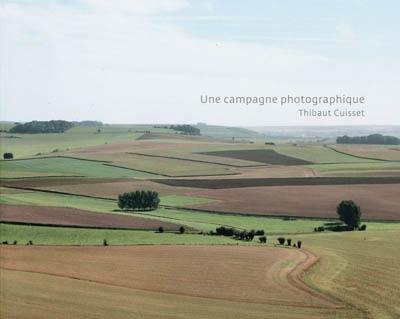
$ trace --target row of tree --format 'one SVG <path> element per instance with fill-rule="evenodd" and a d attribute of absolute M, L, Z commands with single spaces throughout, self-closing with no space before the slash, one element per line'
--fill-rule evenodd
<path fill-rule="evenodd" d="M 346 135 L 339 137 L 337 137 L 336 142 L 339 144 L 373 144 L 394 145 L 399 145 L 400 143 L 400 139 L 396 137 L 392 136 L 385 136 L 381 134 L 370 134 L 372 135 L 364 136 L 357 136 L 351 137 Z"/>
<path fill-rule="evenodd" d="M 238 240 L 252 241 L 253 240 L 255 236 L 264 236 L 265 234 L 264 230 L 249 230 L 251 231 L 243 230 L 239 230 L 234 228 L 221 226 L 216 228 L 215 232 L 213 231 L 209 233 L 212 235 L 225 236 L 229 237 L 233 237 Z"/>
<path fill-rule="evenodd" d="M 153 191 L 149 190 L 138 190 L 134 192 L 126 192 L 118 196 L 118 205 L 120 209 L 129 210 L 150 210 L 157 209 L 159 205 L 160 201 L 158 192 Z"/>
<path fill-rule="evenodd" d="M 9 131 L 11 133 L 29 134 L 46 133 L 62 133 L 74 126 L 72 122 L 61 120 L 52 120 L 50 121 L 33 121 L 25 123 L 19 123 L 12 127 Z"/>
<path fill-rule="evenodd" d="M 200 129 L 197 128 L 193 126 L 184 124 L 186 125 L 170 125 L 170 129 L 181 132 L 186 135 L 200 135 Z"/>

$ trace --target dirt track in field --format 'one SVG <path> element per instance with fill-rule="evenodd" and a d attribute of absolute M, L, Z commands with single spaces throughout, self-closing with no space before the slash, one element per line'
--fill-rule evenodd
<path fill-rule="evenodd" d="M 36 206 L 10 205 L 0 205 L 0 221 L 38 224 L 47 225 L 74 226 L 85 227 L 108 228 L 124 228 L 154 230 L 161 226 L 166 230 L 177 230 L 179 225 L 171 223 L 159 221 L 133 216 L 127 216 L 114 214 L 100 213 L 95 213 L 77 209 L 71 208 Z"/>
<path fill-rule="evenodd" d="M 1 268 L 15 270 L 42 273 L 130 288 L 189 296 L 267 304 L 295 305 L 303 307 L 321 307 L 330 308 L 342 306 L 340 302 L 313 290 L 304 284 L 301 278 L 303 271 L 316 261 L 316 257 L 304 251 L 287 248 L 226 246 L 153 246 L 109 247 L 27 247 L 23 246 L 11 247 L 1 246 Z"/>

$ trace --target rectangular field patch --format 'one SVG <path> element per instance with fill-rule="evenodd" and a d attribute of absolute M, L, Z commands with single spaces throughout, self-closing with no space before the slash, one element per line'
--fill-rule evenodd
<path fill-rule="evenodd" d="M 205 152 L 200 154 L 238 159 L 274 165 L 305 165 L 312 164 L 311 162 L 296 158 L 280 154 L 274 150 L 268 149 L 254 149 L 250 150 L 231 150 L 223 151 Z"/>

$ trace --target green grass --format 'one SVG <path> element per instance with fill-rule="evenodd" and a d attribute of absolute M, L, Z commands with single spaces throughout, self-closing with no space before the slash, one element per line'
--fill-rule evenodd
<path fill-rule="evenodd" d="M 158 233 L 149 231 L 125 230 L 82 229 L 78 228 L 56 227 L 28 226 L 18 225 L 0 224 L 0 241 L 7 241 L 11 244 L 15 239 L 20 244 L 25 244 L 31 239 L 35 245 L 102 245 L 105 238 L 110 245 L 128 245 L 151 244 L 168 244 L 172 245 L 185 244 L 200 244 L 204 245 L 209 244 L 236 244 L 236 241 L 230 238 L 217 236 L 210 236 L 194 234 Z"/>
<path fill-rule="evenodd" d="M 15 193 L 2 193 L 0 199 L 0 203 L 5 204 L 30 205 L 68 207 L 80 209 L 97 212 L 112 212 L 113 210 L 118 208 L 115 201 L 105 200 L 78 196 L 57 194 L 41 192 L 31 191 L 30 192 L 15 190 Z"/>
<path fill-rule="evenodd" d="M 0 162 L 1 177 L 23 177 L 29 174 L 31 176 L 35 174 L 41 175 L 45 174 L 51 176 L 80 176 L 91 177 L 114 178 L 130 177 L 135 178 L 154 177 L 154 175 L 142 172 L 115 167 L 107 166 L 100 162 L 91 161 L 60 157 L 52 157 L 50 158 L 31 159 L 23 160 L 1 161 Z"/>

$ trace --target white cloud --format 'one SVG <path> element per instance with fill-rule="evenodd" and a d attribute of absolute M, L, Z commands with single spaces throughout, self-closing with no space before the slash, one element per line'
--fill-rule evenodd
<path fill-rule="evenodd" d="M 354 42 L 355 38 L 356 40 L 356 35 L 351 25 L 347 24 L 341 24 L 337 26 L 337 30 L 341 39 L 344 41 L 349 43 Z"/>

